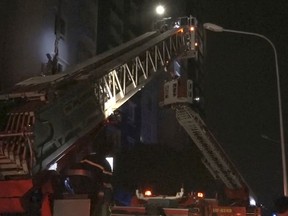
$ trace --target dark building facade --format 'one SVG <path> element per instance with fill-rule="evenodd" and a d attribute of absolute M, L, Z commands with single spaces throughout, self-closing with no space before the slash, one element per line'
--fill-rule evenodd
<path fill-rule="evenodd" d="M 1 46 L 0 67 L 1 77 L 5 77 L 5 79 L 1 79 L 0 90 L 8 88 L 18 82 L 33 76 L 43 75 L 60 72 L 75 64 L 95 55 L 96 51 L 97 22 L 98 18 L 98 1 L 87 0 L 83 1 L 49 0 L 32 1 L 28 0 L 26 1 L 1 1 L 1 34 L 0 38 Z"/>
<path fill-rule="evenodd" d="M 132 0 L 117 0 L 119 1 L 111 0 L 105 1 L 99 1 L 99 16 L 101 19 L 99 20 L 98 49 L 99 53 L 103 52 L 130 40 L 143 33 L 143 24 L 145 23 L 143 17 L 143 8 L 146 1 Z"/>

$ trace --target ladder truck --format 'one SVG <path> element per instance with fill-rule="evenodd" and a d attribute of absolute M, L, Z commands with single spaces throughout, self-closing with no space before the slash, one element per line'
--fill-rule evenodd
<path fill-rule="evenodd" d="M 201 68 L 202 60 L 200 56 L 204 52 L 201 40 L 200 36 L 190 38 L 196 46 L 192 54 L 190 49 L 188 54 L 178 56 L 171 60 L 170 64 L 167 68 L 171 75 L 170 80 L 164 83 L 161 97 L 160 106 L 174 109 L 177 121 L 186 132 L 202 154 L 202 162 L 211 174 L 215 180 L 221 182 L 224 187 L 224 196 L 221 200 L 217 199 L 205 198 L 202 192 L 195 192 L 185 195 L 183 187 L 175 196 L 159 195 L 152 195 L 149 190 L 149 195 L 145 195 L 146 191 L 142 192 L 136 191 L 136 195 L 133 200 L 130 207 L 117 206 L 113 207 L 112 215 L 115 216 L 138 214 L 179 215 L 204 215 L 261 215 L 261 209 L 250 205 L 250 200 L 257 200 L 251 189 L 233 163 L 226 154 L 221 145 L 209 130 L 204 121 L 196 110 L 195 102 L 199 99 L 193 93 L 193 78 L 191 78 L 191 69 L 192 73 Z M 186 68 L 186 71 L 181 70 L 181 63 L 187 64 L 184 59 L 188 59 L 193 61 L 192 68 Z M 197 24 L 189 26 L 198 30 Z"/>
<path fill-rule="evenodd" d="M 0 215 L 39 215 L 43 216 L 60 215 L 61 210 L 56 199 L 54 195 L 57 191 L 58 173 L 49 169 L 53 165 L 57 164 L 57 172 L 68 166 L 79 151 L 88 151 L 92 138 L 100 129 L 109 116 L 156 76 L 167 69 L 168 64 L 178 57 L 187 58 L 197 58 L 198 49 L 197 44 L 198 32 L 194 17 L 190 16 L 185 18 L 188 22 L 184 25 L 171 28 L 164 32 L 155 31 L 146 33 L 120 46 L 85 61 L 64 72 L 52 75 L 32 77 L 17 84 L 12 88 L 0 93 L 0 211 Z M 204 163 L 213 171 L 213 175 L 227 181 L 227 188 L 232 190 L 243 185 L 243 181 L 228 164 L 224 153 L 219 145 L 215 145 L 213 136 L 209 134 L 204 122 L 190 107 L 184 104 L 175 106 L 178 122 L 182 125 L 204 155 Z M 61 215 L 72 215 L 71 212 L 78 212 L 84 215 L 89 212 L 90 204 L 89 200 L 84 202 L 77 200 L 77 206 L 70 205 L 70 212 Z"/>

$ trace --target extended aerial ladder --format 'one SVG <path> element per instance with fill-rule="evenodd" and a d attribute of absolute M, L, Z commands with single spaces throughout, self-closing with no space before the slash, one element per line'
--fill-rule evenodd
<path fill-rule="evenodd" d="M 251 198 L 255 199 L 254 194 L 252 194 L 250 189 L 245 181 L 228 157 L 221 146 L 213 135 L 208 129 L 205 123 L 202 119 L 199 114 L 194 111 L 190 106 L 177 106 L 176 111 L 176 117 L 179 123 L 185 130 L 197 146 L 200 151 L 203 155 L 202 162 L 210 172 L 215 179 L 223 182 L 226 188 L 226 192 L 229 199 L 231 199 L 235 201 L 240 200 L 241 202 L 246 201 L 246 206 L 249 201 L 249 195 L 251 195 Z"/>
<path fill-rule="evenodd" d="M 173 108 L 175 111 L 177 122 L 183 127 L 200 151 L 203 157 L 202 162 L 214 178 L 215 179 L 224 185 L 226 198 L 235 204 L 240 205 L 249 205 L 249 199 L 257 200 L 255 196 L 242 176 L 225 152 L 214 136 L 209 130 L 199 113 L 195 111 L 197 106 L 197 100 L 199 100 L 198 96 L 194 93 L 193 88 L 194 81 L 191 74 L 202 70 L 203 56 L 199 54 L 204 51 L 199 47 L 196 54 L 188 57 L 193 61 L 192 67 L 181 69 L 180 63 L 183 62 L 183 56 L 173 60 L 175 61 L 174 66 L 169 68 L 172 75 L 171 81 L 165 81 L 163 91 L 162 99 L 159 105 L 164 107 L 167 106 Z M 196 43 L 202 44 L 199 39 Z"/>
<path fill-rule="evenodd" d="M 13 106 L 17 101 L 17 107 L 8 113 L 8 118 L 4 128 L 0 133 L 1 143 L 1 154 L 4 159 L 0 171 L 2 179 L 34 173 L 47 168 L 61 156 L 77 139 L 91 130 L 112 113 L 138 91 L 164 67 L 166 62 L 170 60 L 172 56 L 177 55 L 185 45 L 185 34 L 179 29 L 173 29 L 162 34 L 154 32 L 143 35 L 129 43 L 87 61 L 66 72 L 54 75 L 34 77 L 19 83 L 12 89 L 1 94 L 0 98 L 4 107 Z M 51 134 L 41 134 L 41 141 L 38 132 L 45 123 Z M 80 113 L 78 109 L 85 109 L 86 113 L 82 118 L 75 119 Z M 31 158 L 20 156 L 24 151 L 30 152 Z M 5 168 L 10 161 L 9 172 Z M 64 129 L 64 123 L 69 125 Z"/>
<path fill-rule="evenodd" d="M 49 193 L 53 193 L 52 187 L 47 187 L 47 182 L 52 175 L 46 172 L 52 164 L 57 163 L 59 171 L 69 164 L 68 156 L 76 152 L 90 142 L 94 133 L 98 131 L 105 119 L 143 87 L 148 82 L 163 71 L 167 70 L 167 66 L 177 57 L 186 58 L 197 58 L 197 26 L 190 22 L 184 26 L 178 26 L 161 33 L 156 31 L 147 33 L 112 50 L 90 59 L 62 73 L 51 75 L 33 77 L 17 84 L 12 88 L 0 94 L 0 107 L 2 111 L 0 117 L 0 213 L 27 212 L 31 207 L 27 201 L 31 199 L 34 190 L 41 190 L 47 203 Z M 178 121 L 185 129 L 206 159 L 203 161 L 216 178 L 220 178 L 230 189 L 243 185 L 243 180 L 229 163 L 226 156 L 220 146 L 209 132 L 200 117 L 189 106 L 183 105 L 176 106 L 176 113 Z M 42 215 L 52 215 L 46 202 L 42 202 Z M 192 81 L 187 80 L 187 89 L 191 90 Z M 192 102 L 193 98 L 189 93 L 188 102 Z M 187 17 L 191 20 L 196 18 Z"/>
<path fill-rule="evenodd" d="M 71 152 L 75 151 L 91 139 L 93 133 L 98 130 L 104 120 L 162 70 L 165 70 L 165 66 L 173 57 L 184 53 L 184 48 L 194 52 L 194 44 L 187 48 L 192 33 L 185 27 L 179 28 L 173 28 L 161 34 L 155 31 L 147 33 L 135 39 L 112 50 L 90 59 L 62 73 L 51 75 L 33 77 L 16 84 L 13 88 L 3 92 L 0 96 L 1 104 L 1 114 L 0 151 L 0 212 L 25 212 L 28 207 L 23 202 L 23 197 L 28 196 L 29 201 L 29 194 L 35 187 L 39 188 L 48 178 L 41 177 L 50 166 L 57 162 L 59 170 L 66 166 L 68 160 L 64 158 Z"/>

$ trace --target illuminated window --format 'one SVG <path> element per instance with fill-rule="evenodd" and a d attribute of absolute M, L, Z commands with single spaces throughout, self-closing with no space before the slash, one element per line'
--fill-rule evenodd
<path fill-rule="evenodd" d="M 128 112 L 128 119 L 132 122 L 136 121 L 135 120 L 135 113 L 136 105 L 133 103 L 129 103 Z"/>

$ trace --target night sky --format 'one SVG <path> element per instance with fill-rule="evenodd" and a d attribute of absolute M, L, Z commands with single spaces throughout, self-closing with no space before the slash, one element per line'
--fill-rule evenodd
<path fill-rule="evenodd" d="M 206 76 L 205 81 L 205 100 L 206 122 L 215 135 L 224 147 L 227 153 L 236 165 L 263 205 L 270 209 L 275 198 L 283 194 L 282 171 L 280 147 L 280 137 L 275 62 L 272 48 L 266 41 L 260 38 L 240 34 L 207 32 L 207 55 L 205 69 Z M 281 83 L 284 126 L 284 132 L 287 136 L 288 94 L 288 81 L 287 68 L 288 37 L 287 20 L 288 2 L 283 0 L 269 1 L 237 1 L 220 0 L 216 1 L 205 1 L 203 21 L 217 24 L 227 29 L 231 29 L 258 33 L 266 36 L 275 44 L 278 55 L 280 79 Z M 277 142 L 270 141 L 263 139 L 260 135 L 266 135 Z"/>

